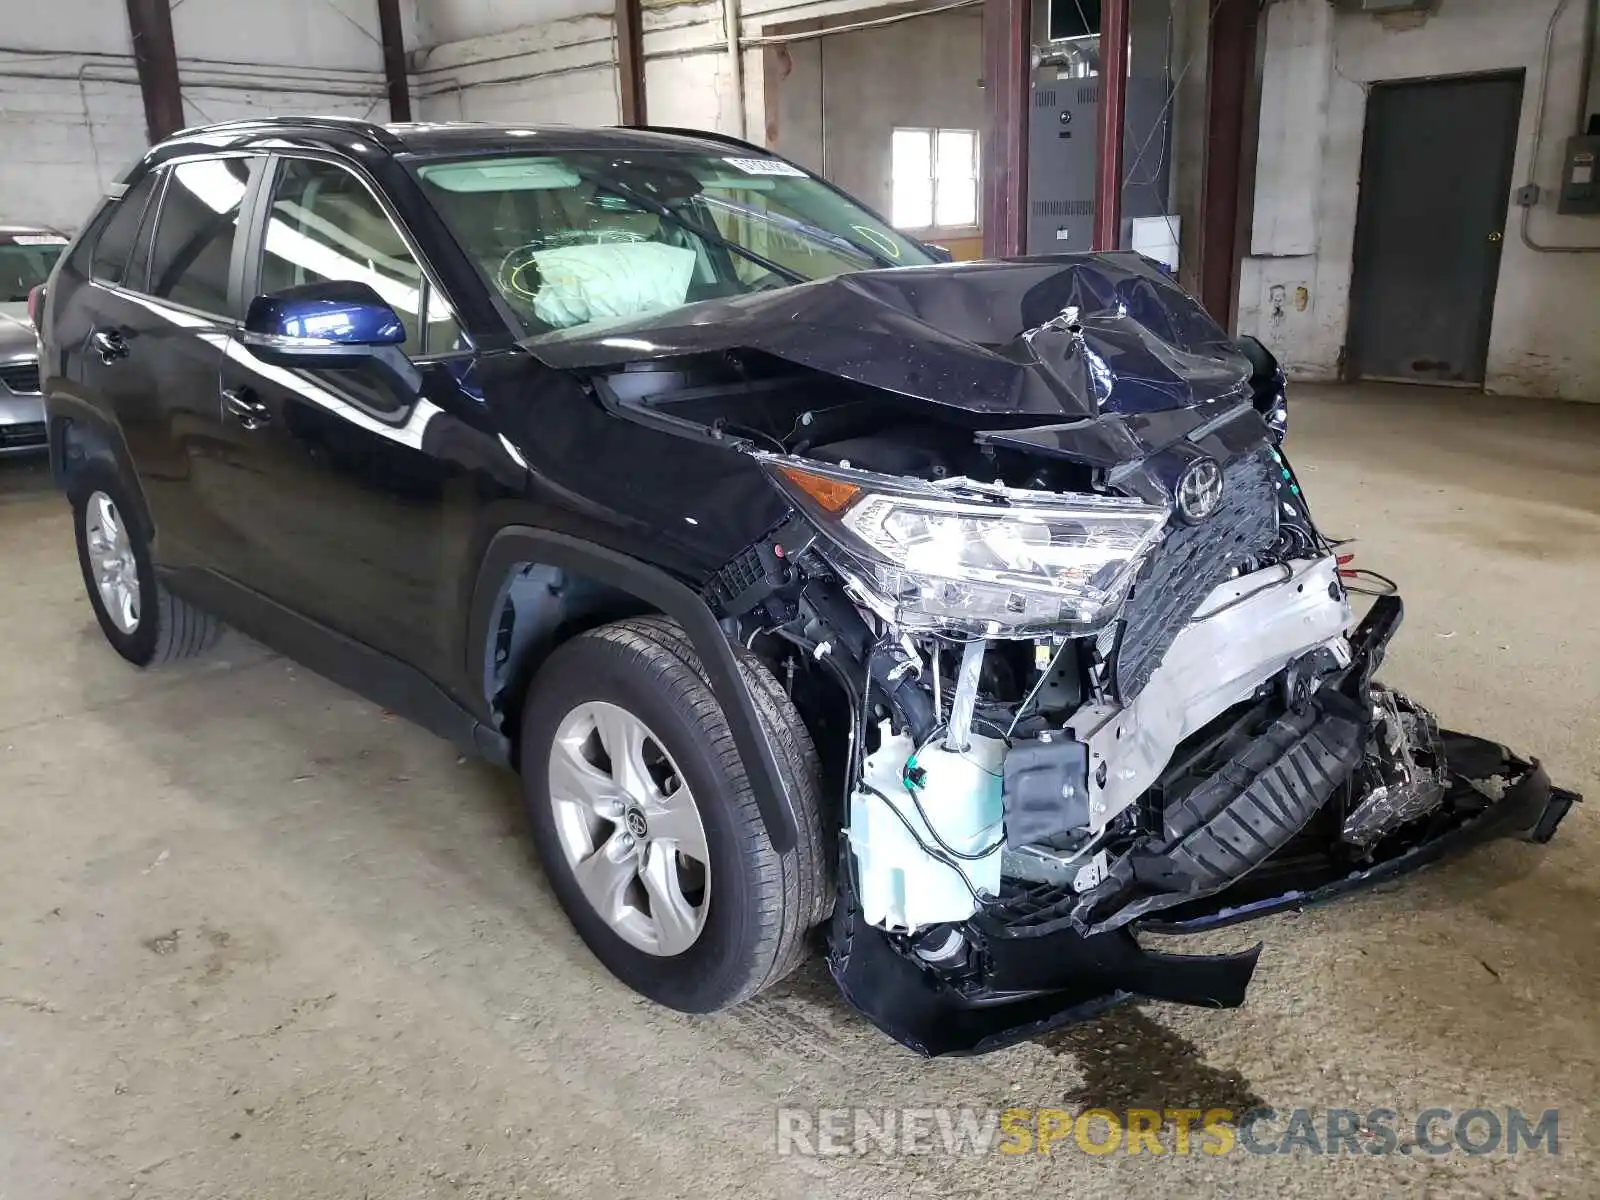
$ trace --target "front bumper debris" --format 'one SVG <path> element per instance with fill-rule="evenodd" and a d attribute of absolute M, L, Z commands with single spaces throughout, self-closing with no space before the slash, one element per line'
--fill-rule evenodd
<path fill-rule="evenodd" d="M 1124 923 L 1088 924 L 1071 894 L 1056 886 L 1005 883 L 1000 896 L 962 928 L 972 951 L 960 965 L 941 968 L 920 962 L 881 930 L 862 921 L 846 869 L 830 938 L 829 966 L 844 996 L 879 1028 L 923 1055 L 982 1053 L 1094 1015 L 1127 999 L 1146 998 L 1211 1007 L 1241 1005 L 1261 948 L 1221 957 L 1168 954 L 1141 947 L 1136 932 L 1188 932 L 1241 922 L 1270 913 L 1320 903 L 1399 875 L 1482 841 L 1504 837 L 1547 843 L 1579 795 L 1554 786 L 1541 766 L 1487 740 L 1451 731 L 1429 730 L 1426 746 L 1442 792 L 1401 805 L 1361 825 L 1361 837 L 1348 836 L 1345 819 L 1363 811 L 1348 793 L 1362 775 L 1352 770 L 1336 796 L 1252 871 L 1197 893 L 1138 908 L 1140 915 Z M 1370 682 L 1403 612 L 1397 598 L 1381 600 L 1353 634 L 1351 666 L 1323 685 L 1345 699 L 1395 715 L 1394 695 Z M 1390 788 L 1428 782 L 1428 766 L 1405 757 L 1385 777 Z M 1385 740 L 1386 720 L 1367 726 L 1369 757 Z"/>

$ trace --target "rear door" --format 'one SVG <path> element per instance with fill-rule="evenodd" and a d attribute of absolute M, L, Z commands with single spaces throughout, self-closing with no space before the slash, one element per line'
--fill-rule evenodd
<path fill-rule="evenodd" d="M 64 355 L 63 373 L 88 400 L 113 416 L 121 428 L 150 508 L 156 532 L 156 561 L 166 567 L 210 564 L 213 533 L 195 493 L 204 486 L 217 449 L 219 376 L 223 350 L 237 321 L 241 213 L 251 177 L 265 161 L 259 156 L 207 156 L 166 165 L 143 179 L 123 200 L 94 247 L 89 285 L 78 290 L 57 318 L 56 340 Z"/>

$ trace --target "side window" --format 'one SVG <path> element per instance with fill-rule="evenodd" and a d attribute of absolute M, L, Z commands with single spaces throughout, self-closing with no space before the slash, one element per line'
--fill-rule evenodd
<path fill-rule="evenodd" d="M 241 205 L 247 189 L 251 159 L 220 158 L 184 162 L 172 168 L 159 208 L 151 256 L 149 293 L 211 314 L 229 315 L 228 287 L 233 245 L 238 230 Z"/>
<path fill-rule="evenodd" d="M 94 280 L 114 284 L 129 282 L 134 286 L 143 286 L 142 266 L 138 276 L 130 281 L 128 275 L 129 261 L 138 238 L 145 210 L 159 178 L 159 174 L 152 170 L 142 178 L 115 204 L 95 243 L 91 262 L 90 275 Z"/>
<path fill-rule="evenodd" d="M 465 346 L 461 330 L 444 297 L 432 289 L 396 225 L 362 182 L 350 171 L 331 163 L 306 159 L 286 159 L 274 189 L 266 233 L 259 288 L 266 295 L 300 285 L 339 280 L 369 284 L 397 312 L 409 335 L 403 348 L 409 356 L 444 353 Z"/>

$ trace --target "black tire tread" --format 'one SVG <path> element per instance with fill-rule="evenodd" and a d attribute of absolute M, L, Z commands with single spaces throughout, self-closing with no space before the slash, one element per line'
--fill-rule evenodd
<path fill-rule="evenodd" d="M 818 925 L 830 917 L 836 896 L 831 857 L 826 849 L 820 761 L 811 734 L 786 691 L 758 656 L 743 647 L 734 647 L 736 660 L 789 787 L 794 790 L 796 830 L 799 878 L 817 881 L 810 907 L 810 925 Z M 702 677 L 706 678 L 703 665 L 681 624 L 663 615 L 649 615 L 617 623 L 651 630 Z"/>
<path fill-rule="evenodd" d="M 681 625 L 664 616 L 641 616 L 618 621 L 581 634 L 578 638 L 605 642 L 633 657 L 668 701 L 702 732 L 710 758 L 727 787 L 718 798 L 728 809 L 740 844 L 747 847 L 754 865 L 755 899 L 749 915 L 755 934 L 747 971 L 714 1006 L 718 1010 L 742 1002 L 790 974 L 805 959 L 808 931 L 831 911 L 832 895 L 821 827 L 820 772 L 813 741 L 786 693 L 757 657 L 739 649 L 735 656 L 760 720 L 789 785 L 799 833 L 795 849 L 782 855 L 773 848 L 752 787 L 721 706 L 709 686 L 702 662 Z"/>
<path fill-rule="evenodd" d="M 116 471 L 104 463 L 90 462 L 77 472 L 68 486 L 85 589 L 108 639 L 124 658 L 141 668 L 160 666 L 196 657 L 215 645 L 224 627 L 216 617 L 169 592 L 156 577 L 152 560 L 150 531 L 144 527 L 126 486 Z M 154 603 L 143 604 L 139 624 L 132 635 L 113 633 L 93 583 L 83 544 L 84 513 L 89 497 L 96 491 L 104 492 L 115 502 L 132 540 L 139 571 L 141 591 L 154 596 Z"/>
<path fill-rule="evenodd" d="M 172 594 L 157 582 L 157 637 L 156 646 L 148 665 L 163 665 L 199 656 L 216 643 L 223 629 L 222 623 L 209 613 Z"/>

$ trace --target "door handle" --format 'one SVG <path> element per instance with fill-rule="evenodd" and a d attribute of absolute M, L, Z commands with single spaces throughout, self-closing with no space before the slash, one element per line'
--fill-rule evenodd
<path fill-rule="evenodd" d="M 242 390 L 224 389 L 221 394 L 225 410 L 233 415 L 244 429 L 251 430 L 258 429 L 270 423 L 271 414 L 266 405 L 252 399 Z"/>
<path fill-rule="evenodd" d="M 119 359 L 127 357 L 130 348 L 125 337 L 120 331 L 113 329 L 95 329 L 91 335 L 91 344 L 104 365 L 111 365 Z"/>

